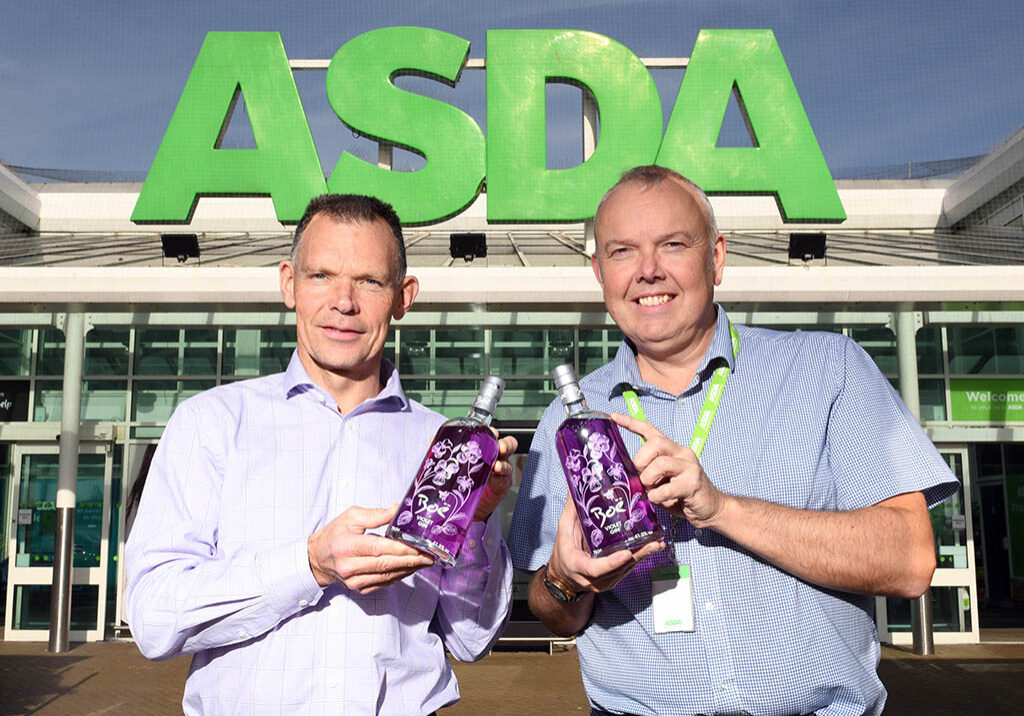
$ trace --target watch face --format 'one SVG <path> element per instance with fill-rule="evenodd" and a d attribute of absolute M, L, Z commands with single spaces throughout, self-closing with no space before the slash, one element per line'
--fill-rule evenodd
<path fill-rule="evenodd" d="M 546 579 L 544 579 L 544 585 L 552 595 L 556 599 L 561 602 L 567 602 L 571 601 L 571 597 L 557 585 Z"/>

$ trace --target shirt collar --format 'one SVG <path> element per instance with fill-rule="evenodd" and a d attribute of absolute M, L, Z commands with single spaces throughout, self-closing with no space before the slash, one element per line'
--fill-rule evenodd
<path fill-rule="evenodd" d="M 642 379 L 636 359 L 635 347 L 629 339 L 625 339 L 621 344 L 612 363 L 611 382 L 608 395 L 609 400 L 631 387 L 642 392 L 665 392 Z M 704 381 L 724 359 L 729 366 L 731 371 L 735 370 L 736 361 L 733 354 L 729 320 L 726 312 L 719 304 L 715 303 L 716 313 L 716 323 L 712 340 L 697 370 L 697 375 L 700 382 Z"/>
<path fill-rule="evenodd" d="M 398 372 L 390 361 L 382 358 L 381 367 L 381 375 L 384 385 L 378 394 L 357 406 L 350 414 L 375 409 L 408 410 L 409 401 L 402 388 Z M 304 368 L 296 349 L 283 376 L 281 386 L 286 400 L 304 393 L 314 392 L 319 395 L 322 402 L 336 409 L 336 402 L 325 389 L 315 383 Z"/>

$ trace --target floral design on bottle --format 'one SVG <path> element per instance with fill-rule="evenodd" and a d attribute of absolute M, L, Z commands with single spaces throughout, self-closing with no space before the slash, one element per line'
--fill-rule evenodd
<path fill-rule="evenodd" d="M 653 515 L 641 489 L 631 484 L 630 475 L 621 458 L 622 453 L 612 439 L 595 425 L 596 420 L 587 420 L 588 427 L 578 431 L 572 428 L 581 426 L 565 426 L 575 439 L 567 440 L 564 464 L 573 498 L 579 508 L 578 512 L 592 548 L 600 552 L 606 541 L 611 545 L 631 538 L 638 527 L 645 532 L 650 530 Z"/>
<path fill-rule="evenodd" d="M 471 439 L 460 444 L 453 444 L 452 439 L 441 439 L 433 444 L 423 465 L 421 474 L 403 502 L 403 508 L 397 516 L 395 524 L 400 527 L 412 522 L 415 516 L 432 535 L 454 536 L 467 527 L 472 517 L 465 507 L 475 489 L 479 487 L 481 477 L 486 478 L 490 471 L 480 446 L 476 440 Z"/>

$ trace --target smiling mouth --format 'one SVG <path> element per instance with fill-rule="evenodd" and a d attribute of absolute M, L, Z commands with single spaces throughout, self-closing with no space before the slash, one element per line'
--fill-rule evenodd
<path fill-rule="evenodd" d="M 673 297 L 667 294 L 660 294 L 662 295 L 648 296 L 644 296 L 637 299 L 638 304 L 645 307 L 652 307 L 662 305 L 670 301 Z"/>
<path fill-rule="evenodd" d="M 362 333 L 356 329 L 331 326 L 323 326 L 322 328 L 328 335 L 336 337 L 350 337 Z"/>

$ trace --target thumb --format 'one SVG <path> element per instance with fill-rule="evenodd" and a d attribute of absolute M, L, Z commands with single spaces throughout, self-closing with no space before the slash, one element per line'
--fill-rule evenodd
<path fill-rule="evenodd" d="M 346 525 L 354 531 L 362 532 L 366 530 L 384 525 L 390 522 L 398 510 L 398 504 L 396 503 L 388 507 L 378 508 L 367 508 L 353 505 L 344 511 Z"/>

